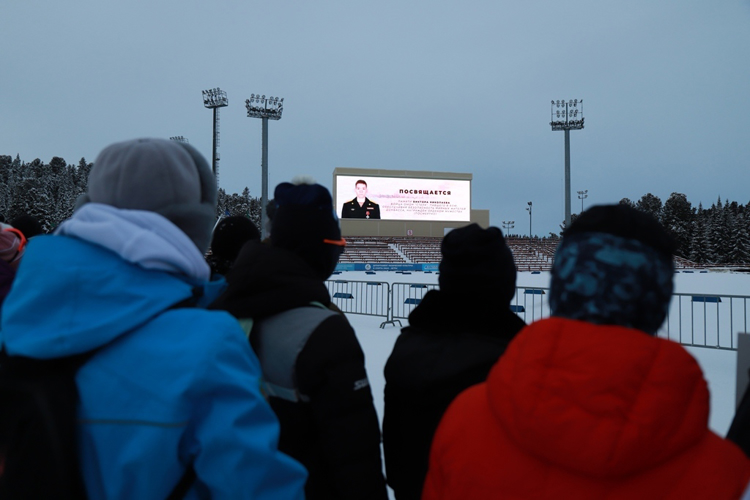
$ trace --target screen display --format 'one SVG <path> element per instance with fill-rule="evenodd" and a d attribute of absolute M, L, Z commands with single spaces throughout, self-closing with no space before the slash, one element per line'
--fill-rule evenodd
<path fill-rule="evenodd" d="M 461 221 L 470 221 L 470 180 L 365 176 L 337 175 L 335 201 L 338 216 L 343 219 L 349 218 L 383 220 Z"/>

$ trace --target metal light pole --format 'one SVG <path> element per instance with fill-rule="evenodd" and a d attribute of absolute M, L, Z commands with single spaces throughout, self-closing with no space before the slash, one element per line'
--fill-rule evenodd
<path fill-rule="evenodd" d="M 532 202 L 530 201 L 526 204 L 529 206 L 525 209 L 529 212 L 529 219 L 530 217 L 529 226 L 529 238 L 531 243 L 532 233 Z"/>
<path fill-rule="evenodd" d="M 283 98 L 273 97 L 268 98 L 264 95 L 251 94 L 251 98 L 246 100 L 247 117 L 261 118 L 262 122 L 262 186 L 261 209 L 261 234 L 262 240 L 266 238 L 268 191 L 268 119 L 277 120 L 281 119 L 283 108 Z"/>
<path fill-rule="evenodd" d="M 187 139 L 183 136 L 173 136 L 169 138 L 169 139 L 176 142 L 187 143 L 189 143 L 188 139 Z"/>
<path fill-rule="evenodd" d="M 565 134 L 565 224 L 568 228 L 571 223 L 571 198 L 570 175 L 570 138 L 569 134 L 570 130 L 578 130 L 584 128 L 584 122 L 582 106 L 582 100 L 575 99 L 567 101 L 561 100 L 555 101 L 551 101 L 551 123 L 552 131 L 564 130 Z"/>
<path fill-rule="evenodd" d="M 219 158 L 218 150 L 219 142 L 219 108 L 228 106 L 228 101 L 226 92 L 217 88 L 202 91 L 204 106 L 213 110 L 213 134 L 212 157 L 212 169 L 218 186 L 219 174 L 218 170 Z"/>
<path fill-rule="evenodd" d="M 506 238 L 509 234 L 511 228 L 513 230 L 515 221 L 502 221 L 502 224 L 506 231 Z"/>
<path fill-rule="evenodd" d="M 578 195 L 578 197 L 581 201 L 581 214 L 584 210 L 583 200 L 587 198 L 588 197 L 587 192 L 588 194 L 588 190 L 585 190 L 581 191 L 577 191 Z"/>

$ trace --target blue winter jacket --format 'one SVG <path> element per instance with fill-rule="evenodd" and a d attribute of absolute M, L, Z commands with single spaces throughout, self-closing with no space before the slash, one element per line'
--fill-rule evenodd
<path fill-rule="evenodd" d="M 241 499 L 302 499 L 306 473 L 298 463 L 277 451 L 279 424 L 259 390 L 260 366 L 235 319 L 226 312 L 202 310 L 223 289 L 223 282 L 197 283 L 183 276 L 157 270 L 149 270 L 126 261 L 110 250 L 72 236 L 40 236 L 30 243 L 10 294 L 4 303 L 0 339 L 10 353 L 40 358 L 50 358 L 79 353 L 108 344 L 78 371 L 77 382 L 80 392 L 80 458 L 90 499 L 165 499 L 191 462 L 198 477 L 186 498 Z M 194 289 L 203 291 L 198 308 L 170 308 L 193 294 Z"/>

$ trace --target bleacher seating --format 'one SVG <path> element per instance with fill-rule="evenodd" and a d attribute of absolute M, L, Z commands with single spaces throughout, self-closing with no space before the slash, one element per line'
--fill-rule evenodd
<path fill-rule="evenodd" d="M 394 249 L 390 247 L 388 242 L 378 239 L 370 237 L 356 237 L 354 238 L 348 238 L 345 252 L 341 256 L 339 261 L 343 263 L 405 263 L 406 261 Z"/>
<path fill-rule="evenodd" d="M 356 236 L 347 238 L 346 252 L 341 256 L 340 262 L 365 263 L 439 263 L 441 259 L 440 246 L 443 238 L 437 237 L 388 237 Z M 506 240 L 514 258 L 518 271 L 549 271 L 552 266 L 555 252 L 560 241 L 560 238 L 536 238 L 532 239 L 516 236 L 509 236 Z M 675 269 L 693 269 L 706 267 L 683 258 L 674 256 Z"/>

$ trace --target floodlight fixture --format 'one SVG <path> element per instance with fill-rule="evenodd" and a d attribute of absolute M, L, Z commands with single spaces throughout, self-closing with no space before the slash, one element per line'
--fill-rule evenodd
<path fill-rule="evenodd" d="M 581 201 L 581 212 L 585 211 L 584 210 L 583 200 L 587 198 L 588 196 L 588 190 L 583 190 L 581 191 L 577 191 L 578 197 Z"/>
<path fill-rule="evenodd" d="M 509 234 L 509 230 L 514 228 L 515 221 L 502 221 L 502 224 L 506 231 L 506 238 Z"/>
<path fill-rule="evenodd" d="M 189 143 L 188 139 L 183 136 L 174 136 L 170 137 L 170 140 L 177 142 L 185 143 Z"/>
<path fill-rule="evenodd" d="M 255 94 L 251 94 L 251 98 L 246 100 L 247 117 L 264 118 L 274 120 L 280 120 L 282 115 L 284 98 L 269 96 L 267 99 L 265 95 Z"/>
<path fill-rule="evenodd" d="M 584 128 L 583 105 L 583 99 L 566 100 L 551 100 L 551 120 L 550 124 L 553 131 L 563 130 L 565 134 L 565 224 L 568 228 L 571 223 L 571 196 L 570 173 L 570 130 L 579 130 Z"/>
<path fill-rule="evenodd" d="M 211 109 L 228 106 L 228 100 L 226 92 L 218 88 L 212 88 L 214 89 L 202 90 L 204 106 Z"/>
<path fill-rule="evenodd" d="M 212 152 L 212 170 L 215 177 L 218 189 L 219 173 L 219 156 L 218 149 L 220 140 L 219 127 L 219 108 L 228 106 L 228 102 L 227 93 L 219 88 L 214 88 L 202 91 L 204 106 L 205 107 L 213 110 L 213 129 Z"/>
<path fill-rule="evenodd" d="M 574 99 L 566 101 L 563 100 L 551 101 L 551 120 L 550 124 L 553 131 L 562 130 L 578 130 L 584 128 L 583 105 L 583 100 Z"/>
<path fill-rule="evenodd" d="M 264 240 L 267 236 L 267 215 L 268 193 L 268 120 L 280 120 L 282 116 L 284 99 L 282 98 L 257 94 L 251 94 L 250 99 L 246 99 L 245 103 L 248 117 L 255 118 L 260 118 L 262 121 L 262 156 L 261 160 L 262 174 L 261 215 L 261 236 Z"/>

